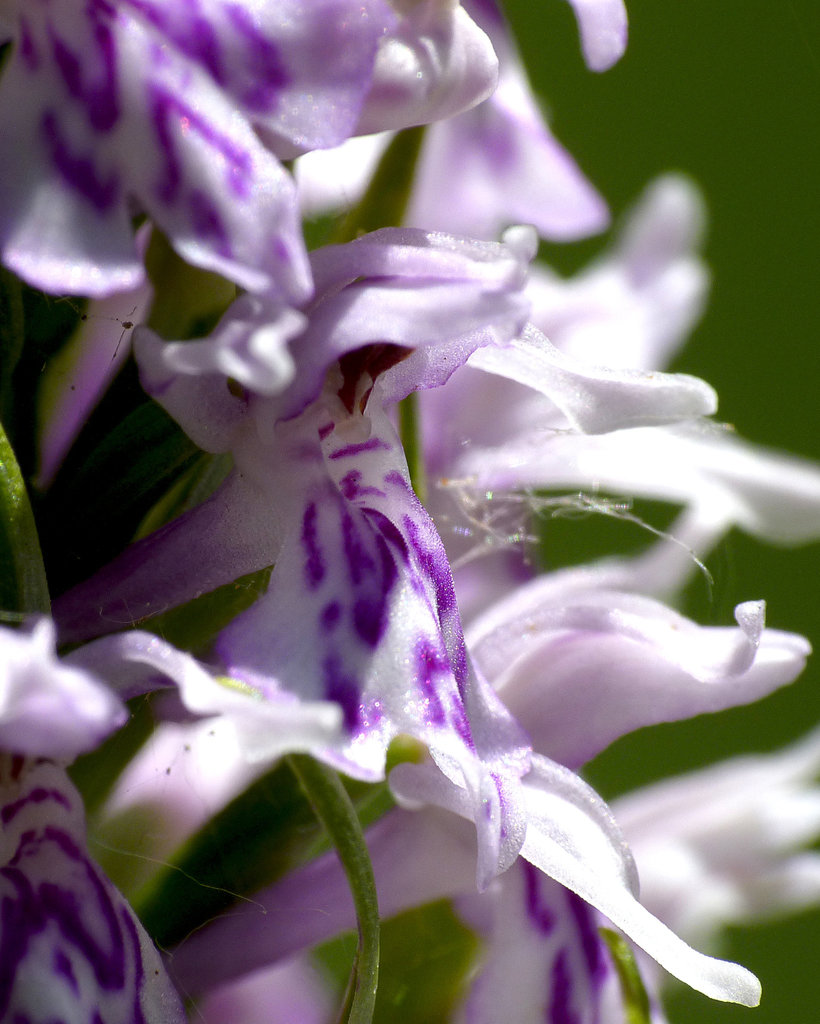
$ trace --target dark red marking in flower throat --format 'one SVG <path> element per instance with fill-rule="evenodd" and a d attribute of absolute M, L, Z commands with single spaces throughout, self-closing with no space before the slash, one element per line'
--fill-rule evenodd
<path fill-rule="evenodd" d="M 388 343 L 376 343 L 344 354 L 338 361 L 344 382 L 338 392 L 338 396 L 349 413 L 353 415 L 356 405 L 356 398 L 359 381 L 365 373 L 370 377 L 371 385 L 358 400 L 359 411 L 363 413 L 373 386 L 378 376 L 404 360 L 414 351 L 413 349 Z"/>

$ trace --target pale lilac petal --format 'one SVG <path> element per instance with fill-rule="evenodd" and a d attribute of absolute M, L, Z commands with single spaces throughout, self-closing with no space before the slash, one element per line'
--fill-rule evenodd
<path fill-rule="evenodd" d="M 130 353 L 133 330 L 147 312 L 153 297 L 153 289 L 146 281 L 136 288 L 89 303 L 83 325 L 59 355 L 49 362 L 42 379 L 41 394 L 45 396 L 42 406 L 44 410 L 40 430 L 40 463 L 37 476 L 37 486 L 43 489 L 48 487 L 68 450 L 96 404 Z M 148 239 L 148 232 L 142 232 L 142 239 L 138 232 L 137 243 L 143 255 Z"/>
<path fill-rule="evenodd" d="M 171 986 L 159 955 L 132 910 L 87 853 L 82 801 L 62 769 L 43 762 L 24 770 L 21 778 L 2 780 L 3 853 L 0 874 L 3 913 L 0 922 L 0 1015 L 6 1021 L 104 1021 L 108 1024 L 183 1024 L 186 1018 L 178 996 Z"/>
<path fill-rule="evenodd" d="M 208 338 L 179 342 L 169 342 L 163 346 L 154 345 L 152 359 L 156 376 L 159 362 L 170 376 L 184 374 L 196 376 L 216 374 L 232 379 L 258 394 L 273 395 L 283 391 L 294 377 L 293 361 L 288 351 L 287 342 L 304 330 L 306 319 L 294 309 L 273 306 L 256 296 L 246 294 L 239 297 Z M 147 368 L 149 357 L 144 347 L 139 354 L 141 366 Z"/>
<path fill-rule="evenodd" d="M 344 354 L 371 344 L 388 344 L 414 350 L 394 366 L 381 373 L 382 400 L 392 402 L 421 387 L 433 387 L 442 382 L 480 345 L 503 345 L 523 327 L 529 306 L 522 294 L 529 262 L 535 252 L 535 237 L 525 228 L 508 232 L 503 243 L 491 243 L 410 229 L 384 228 L 346 245 L 325 247 L 311 255 L 317 296 L 306 310 L 310 323 L 292 347 L 298 374 L 279 406 L 279 415 L 294 415 L 318 394 L 328 365 Z"/>
<path fill-rule="evenodd" d="M 384 39 L 377 56 L 371 90 L 366 99 L 356 134 L 363 134 L 427 123 L 458 114 L 485 99 L 497 85 L 498 63 L 491 42 L 459 4 L 432 0 L 397 5 L 402 13 L 402 19 L 394 31 Z"/>
<path fill-rule="evenodd" d="M 323 1024 L 332 1019 L 335 1003 L 334 994 L 318 969 L 312 966 L 306 958 L 297 958 L 287 962 L 260 970 L 209 993 L 206 997 L 197 1001 L 197 1017 L 204 1024 L 289 1024 Z"/>
<path fill-rule="evenodd" d="M 127 711 L 121 701 L 92 673 L 57 660 L 54 625 L 49 619 L 42 618 L 17 631 L 0 626 L 0 748 L 14 753 L 69 762 L 79 755 L 92 749 L 127 720 Z"/>
<path fill-rule="evenodd" d="M 620 370 L 585 364 L 574 360 L 558 350 L 532 326 L 528 326 L 522 337 L 501 348 L 486 347 L 478 350 L 470 357 L 470 365 L 527 386 L 547 396 L 567 419 L 570 428 L 588 434 L 616 431 L 624 428 L 667 423 L 711 414 L 716 409 L 716 396 L 711 387 L 700 379 L 683 374 L 646 373 L 628 369 Z M 465 476 L 472 472 L 468 465 Z"/>
<path fill-rule="evenodd" d="M 469 3 L 468 9 L 488 34 L 499 57 L 500 72 L 497 90 L 483 103 L 465 114 L 436 123 L 427 129 L 405 222 L 415 226 L 484 238 L 495 238 L 509 224 L 532 223 L 542 236 L 555 239 L 574 239 L 603 229 L 608 223 L 607 207 L 568 154 L 552 136 L 532 94 L 508 28 L 494 2 Z"/>
<path fill-rule="evenodd" d="M 645 904 L 685 938 L 701 943 L 712 941 L 720 929 L 730 924 L 746 923 L 815 904 L 820 898 L 820 872 L 817 853 L 800 853 L 800 848 L 814 843 L 820 833 L 820 790 L 816 784 L 820 768 L 820 739 L 816 733 L 785 751 L 767 755 L 739 757 L 681 777 L 664 781 L 619 798 L 614 807 L 640 867 Z"/>
<path fill-rule="evenodd" d="M 330 149 L 312 151 L 301 156 L 295 161 L 293 170 L 298 192 L 300 207 L 304 216 L 311 217 L 334 210 L 350 210 L 361 198 L 384 151 L 392 137 L 390 132 L 350 138 L 338 146 Z"/>
<path fill-rule="evenodd" d="M 582 49 L 588 67 L 595 71 L 605 71 L 618 61 L 623 54 L 627 41 L 627 13 L 623 0 L 569 0 L 575 14 L 581 36 Z"/>
<path fill-rule="evenodd" d="M 785 543 L 806 542 L 820 534 L 820 473 L 815 463 L 753 445 L 735 436 L 729 429 L 705 421 L 684 426 L 623 431 L 591 438 L 552 433 L 546 445 L 543 430 L 493 447 L 468 450 L 451 473 L 474 478 L 477 488 L 590 488 L 616 494 L 640 495 L 700 509 L 705 517 L 738 526 L 752 534 Z"/>
<path fill-rule="evenodd" d="M 631 884 L 630 859 L 625 860 L 625 848 L 608 813 L 590 790 L 585 797 L 582 784 L 573 774 L 537 756 L 526 782 L 528 829 L 521 855 L 604 914 L 634 942 L 674 976 L 711 998 L 754 1006 L 760 1000 L 760 984 L 750 972 L 736 964 L 713 959 L 697 952 L 687 945 L 637 901 Z"/>
<path fill-rule="evenodd" d="M 279 542 L 278 526 L 265 495 L 260 495 L 253 482 L 233 473 L 210 499 L 152 534 L 126 548 L 123 553 L 88 580 L 81 583 L 55 601 L 53 611 L 62 642 L 76 642 L 120 630 L 186 602 L 246 574 L 265 568 L 274 560 Z"/>
<path fill-rule="evenodd" d="M 525 586 L 478 618 L 466 633 L 474 657 L 517 718 L 526 723 L 537 749 L 573 767 L 584 763 L 618 737 L 637 728 L 756 701 L 793 680 L 803 669 L 810 647 L 801 636 L 763 628 L 764 602 L 746 602 L 735 610 L 740 629 L 702 627 L 661 604 L 639 595 L 608 591 L 596 585 L 595 575 L 569 573 L 542 577 Z"/>
<path fill-rule="evenodd" d="M 666 175 L 650 184 L 620 231 L 613 248 L 573 277 L 564 280 L 541 265 L 534 266 L 527 292 L 533 303 L 531 319 L 556 347 L 569 355 L 592 364 L 648 370 L 663 369 L 688 336 L 704 308 L 709 273 L 697 252 L 705 219 L 702 198 L 693 185 L 680 175 Z"/>

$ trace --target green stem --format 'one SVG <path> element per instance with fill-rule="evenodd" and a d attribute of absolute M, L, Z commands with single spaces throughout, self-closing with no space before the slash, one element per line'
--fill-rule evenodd
<path fill-rule="evenodd" d="M 25 484 L 14 452 L 3 429 L 0 424 L 0 612 L 11 613 L 12 618 L 38 612 L 48 614 L 50 610 L 48 587 L 38 535 Z"/>
<path fill-rule="evenodd" d="M 418 393 L 413 392 L 399 403 L 399 431 L 408 465 L 411 483 L 420 501 L 426 503 L 428 492 L 427 479 L 420 436 Z"/>
<path fill-rule="evenodd" d="M 294 754 L 288 759 L 317 817 L 321 821 L 335 846 L 351 888 L 357 919 L 359 938 L 350 984 L 339 1020 L 348 1024 L 371 1024 L 375 1007 L 379 962 L 379 919 L 376 890 L 372 867 L 359 820 L 354 807 L 337 774 L 331 769 L 306 755 Z"/>

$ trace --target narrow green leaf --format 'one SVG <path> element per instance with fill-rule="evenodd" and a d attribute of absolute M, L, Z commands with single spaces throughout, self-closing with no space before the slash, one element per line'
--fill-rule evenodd
<path fill-rule="evenodd" d="M 632 948 L 623 936 L 611 929 L 601 927 L 599 931 L 610 952 L 619 979 L 624 1005 L 626 1024 L 651 1024 L 651 1014 L 649 998 L 639 972 Z"/>
<path fill-rule="evenodd" d="M 334 844 L 351 888 L 358 925 L 358 945 L 350 984 L 340 1020 L 350 1024 L 371 1024 L 374 1015 L 379 965 L 379 915 L 373 870 L 359 820 L 354 807 L 338 775 L 331 769 L 306 755 L 291 755 L 289 761 L 316 813 Z"/>
<path fill-rule="evenodd" d="M 23 351 L 24 341 L 24 316 L 21 285 L 19 279 L 9 271 L 0 266 L 0 419 L 5 423 L 11 422 L 13 411 L 13 375 Z"/>
<path fill-rule="evenodd" d="M 14 452 L 1 425 L 0 427 L 0 610 L 11 614 L 49 613 L 50 605 L 48 587 L 37 530 L 27 492 Z"/>

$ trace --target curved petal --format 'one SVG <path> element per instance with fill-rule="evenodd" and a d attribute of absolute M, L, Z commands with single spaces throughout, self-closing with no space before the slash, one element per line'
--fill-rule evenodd
<path fill-rule="evenodd" d="M 746 602 L 735 610 L 740 629 L 701 627 L 658 602 L 638 595 L 596 588 L 594 574 L 587 578 L 570 573 L 537 579 L 487 611 L 466 632 L 471 651 L 514 715 L 526 723 L 536 748 L 565 764 L 580 765 L 625 733 L 646 725 L 675 720 L 755 701 L 792 680 L 801 672 L 811 647 L 801 636 L 763 629 L 764 602 Z"/>
<path fill-rule="evenodd" d="M 618 61 L 623 54 L 627 44 L 627 13 L 623 0 L 569 0 L 575 14 L 581 36 L 582 49 L 588 67 L 595 71 L 605 71 Z"/>

